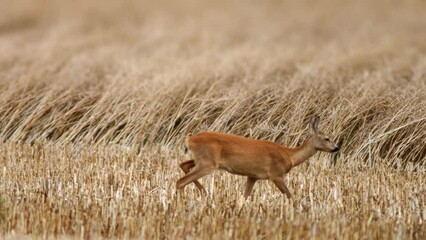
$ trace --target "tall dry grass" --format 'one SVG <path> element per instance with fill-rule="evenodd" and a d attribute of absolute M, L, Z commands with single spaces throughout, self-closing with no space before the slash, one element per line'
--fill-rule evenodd
<path fill-rule="evenodd" d="M 29 1 L 0 1 L 0 137 L 4 144 L 0 148 L 1 164 L 0 221 L 4 236 L 13 237 L 29 234 L 84 236 L 166 238 L 185 236 L 218 238 L 245 237 L 281 238 L 286 237 L 338 238 L 424 237 L 425 218 L 426 103 L 426 4 L 422 1 L 300 1 L 184 1 L 75 1 L 71 3 L 49 0 Z M 295 198 L 289 201 L 284 199 L 267 182 L 256 186 L 253 200 L 245 201 L 240 198 L 241 178 L 220 173 L 203 181 L 209 182 L 209 197 L 200 197 L 190 186 L 181 196 L 174 193 L 174 182 L 181 175 L 176 164 L 186 158 L 181 151 L 185 135 L 207 130 L 228 132 L 254 138 L 271 140 L 294 147 L 307 137 L 306 125 L 314 114 L 322 115 L 323 130 L 334 136 L 342 150 L 337 156 L 319 155 L 289 175 L 287 181 Z"/>

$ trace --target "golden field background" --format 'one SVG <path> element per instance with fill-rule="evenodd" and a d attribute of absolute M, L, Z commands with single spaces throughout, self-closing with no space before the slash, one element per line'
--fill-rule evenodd
<path fill-rule="evenodd" d="M 0 227 L 3 237 L 13 239 L 54 236 L 64 238 L 94 238 L 105 237 L 157 239 L 191 238 L 202 239 L 278 239 L 287 238 L 392 239 L 396 238 L 421 239 L 426 238 L 426 2 L 422 1 L 159 1 L 152 2 L 134 1 L 2 1 L 0 5 L 0 210 Z M 208 196 L 201 196 L 193 186 L 188 186 L 183 192 L 175 193 L 175 181 L 184 174 L 177 165 L 190 157 L 182 152 L 185 135 L 207 130 L 233 133 L 253 138 L 270 140 L 289 146 L 297 146 L 308 136 L 307 123 L 316 113 L 322 117 L 322 129 L 331 134 L 342 149 L 337 155 L 317 154 L 307 163 L 293 170 L 284 178 L 294 198 L 288 200 L 269 182 L 256 183 L 252 197 L 246 201 L 242 196 L 245 178 L 218 172 L 201 180 L 208 190 Z"/>

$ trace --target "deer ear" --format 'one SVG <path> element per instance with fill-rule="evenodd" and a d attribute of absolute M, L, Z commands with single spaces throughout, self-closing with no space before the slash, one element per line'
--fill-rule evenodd
<path fill-rule="evenodd" d="M 312 118 L 310 125 L 310 129 L 313 134 L 317 132 L 318 132 L 320 125 L 320 117 L 318 116 L 314 116 L 316 117 Z"/>

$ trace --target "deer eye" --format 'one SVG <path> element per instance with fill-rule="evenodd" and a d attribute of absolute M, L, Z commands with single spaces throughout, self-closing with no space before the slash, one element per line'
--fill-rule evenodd
<path fill-rule="evenodd" d="M 330 141 L 330 140 L 327 136 L 324 140 L 326 141 Z"/>

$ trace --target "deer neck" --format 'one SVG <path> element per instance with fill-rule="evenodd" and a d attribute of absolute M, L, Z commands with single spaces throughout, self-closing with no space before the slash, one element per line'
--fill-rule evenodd
<path fill-rule="evenodd" d="M 292 149 L 291 160 L 292 158 L 292 167 L 298 166 L 307 160 L 312 156 L 318 151 L 313 145 L 312 140 L 313 142 L 312 138 L 310 138 L 307 140 L 300 146 Z"/>

